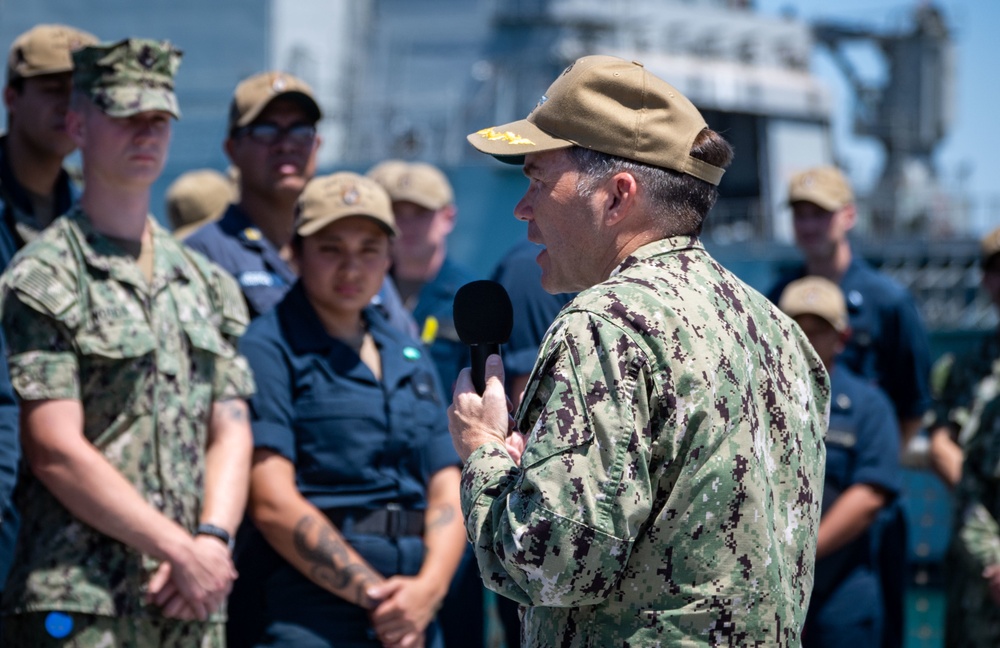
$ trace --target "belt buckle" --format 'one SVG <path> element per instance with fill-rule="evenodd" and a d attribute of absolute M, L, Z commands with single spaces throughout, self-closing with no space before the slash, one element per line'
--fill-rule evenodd
<path fill-rule="evenodd" d="M 386 536 L 393 539 L 398 538 L 404 527 L 403 513 L 403 509 L 401 505 L 397 503 L 389 503 L 385 508 L 387 516 L 386 519 Z"/>

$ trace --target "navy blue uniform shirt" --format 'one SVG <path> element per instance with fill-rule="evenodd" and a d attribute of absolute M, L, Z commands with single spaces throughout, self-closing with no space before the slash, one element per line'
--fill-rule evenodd
<path fill-rule="evenodd" d="M 422 336 L 427 329 L 429 316 L 437 319 L 437 332 L 429 346 L 447 402 L 450 402 L 453 387 L 459 373 L 462 369 L 471 365 L 471 356 L 468 346 L 460 341 L 454 324 L 453 309 L 454 297 L 460 287 L 477 279 L 470 271 L 446 258 L 435 278 L 421 287 L 416 302 L 412 307 L 413 317 Z"/>
<path fill-rule="evenodd" d="M 13 493 L 18 479 L 18 466 L 20 458 L 18 406 L 9 376 L 5 344 L 2 332 L 0 332 L 0 592 L 1 592 L 12 562 L 20 521 L 19 515 L 13 504 Z"/>
<path fill-rule="evenodd" d="M 291 461 L 296 467 L 298 487 L 304 497 L 319 508 L 379 508 L 395 502 L 409 509 L 424 509 L 428 480 L 436 471 L 459 463 L 448 431 L 445 407 L 431 361 L 420 343 L 389 326 L 379 310 L 369 307 L 363 312 L 381 356 L 383 378 L 379 382 L 354 350 L 327 334 L 300 285 L 296 285 L 278 307 L 253 322 L 239 343 L 254 372 L 259 389 L 250 402 L 255 447 L 271 449 Z"/>
<path fill-rule="evenodd" d="M 392 502 L 407 510 L 426 510 L 428 480 L 439 470 L 460 464 L 447 428 L 447 417 L 432 361 L 418 341 L 388 324 L 381 309 L 368 306 L 363 315 L 381 356 L 382 380 L 378 380 L 354 350 L 327 334 L 298 282 L 277 306 L 254 321 L 240 341 L 240 349 L 254 371 L 258 389 L 250 401 L 254 445 L 280 454 L 294 464 L 297 488 L 304 498 L 323 511 L 384 508 Z M 260 633 L 281 645 L 380 645 L 372 637 L 364 610 L 318 587 L 275 553 L 253 526 L 242 529 L 235 560 L 241 575 L 230 599 L 230 636 L 234 645 L 255 645 Z M 418 574 L 426 551 L 421 536 L 389 537 L 357 533 L 347 524 L 340 530 L 346 540 L 375 570 L 385 576 Z"/>
<path fill-rule="evenodd" d="M 246 299 L 251 319 L 268 311 L 282 299 L 296 279 L 295 273 L 280 255 L 279 251 L 248 218 L 237 205 L 231 204 L 219 220 L 203 226 L 183 240 L 185 244 L 212 260 L 236 279 Z"/>
<path fill-rule="evenodd" d="M 0 138 L 0 219 L 0 270 L 6 268 L 16 252 L 26 244 L 15 228 L 16 217 L 15 210 L 27 215 L 32 214 L 33 210 L 30 195 L 16 180 L 6 153 L 6 135 Z M 58 216 L 67 212 L 78 197 L 77 189 L 71 181 L 67 172 L 62 169 L 57 180 L 54 192 L 53 215 Z"/>
<path fill-rule="evenodd" d="M 827 454 L 822 507 L 824 516 L 842 494 L 853 485 L 866 484 L 878 487 L 888 494 L 887 509 L 901 490 L 902 476 L 899 462 L 900 442 L 897 425 L 891 403 L 881 391 L 843 366 L 836 366 L 831 373 L 831 401 L 830 424 L 825 440 Z M 882 595 L 874 552 L 877 544 L 872 536 L 875 525 L 840 549 L 816 562 L 814 588 L 808 612 L 803 646 L 879 646 L 883 613 Z"/>
<path fill-rule="evenodd" d="M 856 374 L 876 383 L 892 401 L 897 418 L 901 420 L 921 417 L 931 405 L 930 384 L 930 351 L 927 333 L 911 296 L 904 288 L 855 256 L 840 283 L 847 305 L 852 335 L 838 361 Z M 776 304 L 785 287 L 793 281 L 805 276 L 807 270 L 803 266 L 778 282 L 767 296 Z"/>

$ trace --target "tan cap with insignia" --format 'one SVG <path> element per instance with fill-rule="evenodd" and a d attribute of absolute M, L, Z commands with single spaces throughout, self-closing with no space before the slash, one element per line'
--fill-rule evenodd
<path fill-rule="evenodd" d="M 297 101 L 309 115 L 309 119 L 314 123 L 321 119 L 321 111 L 310 86 L 300 79 L 286 73 L 275 71 L 269 71 L 252 76 L 237 84 L 230 106 L 227 131 L 231 134 L 238 128 L 250 125 L 273 100 L 284 97 Z"/>
<path fill-rule="evenodd" d="M 688 174 L 714 185 L 719 185 L 724 170 L 691 156 L 692 145 L 700 132 L 708 127 L 698 109 L 675 88 L 646 70 L 641 63 L 610 56 L 586 56 L 570 65 L 552 84 L 526 119 L 481 130 L 468 136 L 468 141 L 477 149 L 512 164 L 523 164 L 523 155 L 577 146 Z"/>
<path fill-rule="evenodd" d="M 834 166 L 818 166 L 796 174 L 790 181 L 788 203 L 803 202 L 810 202 L 830 212 L 834 212 L 854 202 L 854 197 L 850 184 L 842 172 Z"/>
<path fill-rule="evenodd" d="M 298 200 L 295 231 L 299 236 L 307 237 L 340 219 L 352 216 L 361 216 L 370 218 L 376 221 L 392 236 L 398 234 L 388 194 L 375 180 L 350 172 L 339 172 L 333 174 L 314 178 L 306 186 Z"/>
<path fill-rule="evenodd" d="M 435 211 L 453 203 L 454 197 L 452 188 L 445 174 L 432 165 L 423 163 L 412 163 L 401 167 L 391 168 L 376 178 L 387 192 L 392 202 L 412 202 L 426 209 Z"/>
<path fill-rule="evenodd" d="M 202 225 L 218 218 L 230 203 L 236 199 L 236 190 L 230 179 L 225 175 L 213 169 L 199 169 L 183 173 L 177 177 L 167 190 L 165 198 L 168 218 L 175 238 L 182 239 Z"/>
<path fill-rule="evenodd" d="M 400 159 L 389 159 L 378 163 L 369 169 L 364 175 L 376 181 L 385 188 L 390 184 L 397 174 L 401 173 L 409 167 L 409 163 Z"/>
<path fill-rule="evenodd" d="M 68 26 L 55 24 L 43 24 L 35 27 L 17 37 L 10 47 L 7 66 L 7 83 L 20 78 L 28 78 L 43 75 L 69 72 L 73 70 L 71 52 L 84 46 L 97 43 L 98 39 L 91 34 Z"/>
<path fill-rule="evenodd" d="M 792 282 L 784 289 L 778 303 L 779 308 L 790 317 L 805 315 L 814 315 L 822 318 L 831 324 L 836 331 L 843 332 L 849 329 L 846 304 L 841 288 L 829 280 L 818 276 L 808 276 Z"/>

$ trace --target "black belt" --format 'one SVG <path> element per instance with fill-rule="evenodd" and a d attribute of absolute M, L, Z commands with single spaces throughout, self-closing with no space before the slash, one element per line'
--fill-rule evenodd
<path fill-rule="evenodd" d="M 421 510 L 404 510 L 399 504 L 389 504 L 385 508 L 373 510 L 363 509 L 328 509 L 323 511 L 332 524 L 345 533 L 386 536 L 392 538 L 407 536 L 422 536 L 424 531 L 424 521 L 425 512 Z"/>

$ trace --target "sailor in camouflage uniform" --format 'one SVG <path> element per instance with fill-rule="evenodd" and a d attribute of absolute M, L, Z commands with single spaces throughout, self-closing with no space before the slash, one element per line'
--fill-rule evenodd
<path fill-rule="evenodd" d="M 9 345 L 12 382 L 22 402 L 22 435 L 27 471 L 15 497 L 23 516 L 21 537 L 3 599 L 4 646 L 214 646 L 223 644 L 224 601 L 235 577 L 229 540 L 245 507 L 251 444 L 245 398 L 253 393 L 252 375 L 233 344 L 247 323 L 246 309 L 235 283 L 211 263 L 182 247 L 148 215 L 150 187 L 164 166 L 173 117 L 180 115 L 172 85 L 180 54 L 167 43 L 134 39 L 87 47 L 74 53 L 74 90 L 66 127 L 81 149 L 86 187 L 79 204 L 20 252 L 2 278 L 2 323 Z"/>
<path fill-rule="evenodd" d="M 946 637 L 945 645 L 957 648 L 994 648 L 1000 645 L 1000 415 L 1000 397 L 994 397 L 983 409 L 977 432 L 964 444 L 965 456 L 959 483 L 955 491 L 955 526 L 948 558 Z"/>
<path fill-rule="evenodd" d="M 932 462 L 938 473 L 950 485 L 955 485 L 955 526 L 948 558 L 947 587 L 946 645 L 958 647 L 994 647 L 1000 645 L 1000 495 L 1000 331 L 986 337 L 978 349 L 957 361 L 953 356 L 944 356 L 935 368 L 941 384 L 932 422 Z M 982 286 L 996 306 L 1000 306 L 1000 227 L 985 236 L 981 242 Z"/>
<path fill-rule="evenodd" d="M 978 430 L 983 407 L 1000 393 L 1000 327 L 983 339 L 978 347 L 961 357 L 948 353 L 935 364 L 932 381 L 935 393 L 935 402 L 928 417 L 931 442 L 930 455 L 931 466 L 949 487 L 955 487 L 960 478 L 963 458 L 963 449 Z M 996 308 L 1000 308 L 1000 228 L 996 228 L 981 239 L 981 286 Z"/>
<path fill-rule="evenodd" d="M 469 135 L 473 146 L 506 162 L 523 163 L 530 185 L 514 214 L 528 223 L 528 238 L 547 247 L 537 257 L 548 292 L 583 291 L 563 308 L 544 339 L 515 421 L 526 436 L 526 447 L 504 440 L 508 422 L 499 357 L 491 355 L 483 398 L 474 391 L 468 370 L 462 372 L 449 413 L 453 439 L 463 460 L 462 507 L 486 586 L 523 604 L 522 646 L 798 646 L 812 584 L 825 455 L 823 440 L 829 403 L 828 375 L 799 328 L 765 299 L 712 260 L 697 238 L 732 150 L 684 96 L 635 62 L 593 55 L 576 61 L 556 80 L 527 119 Z"/>

